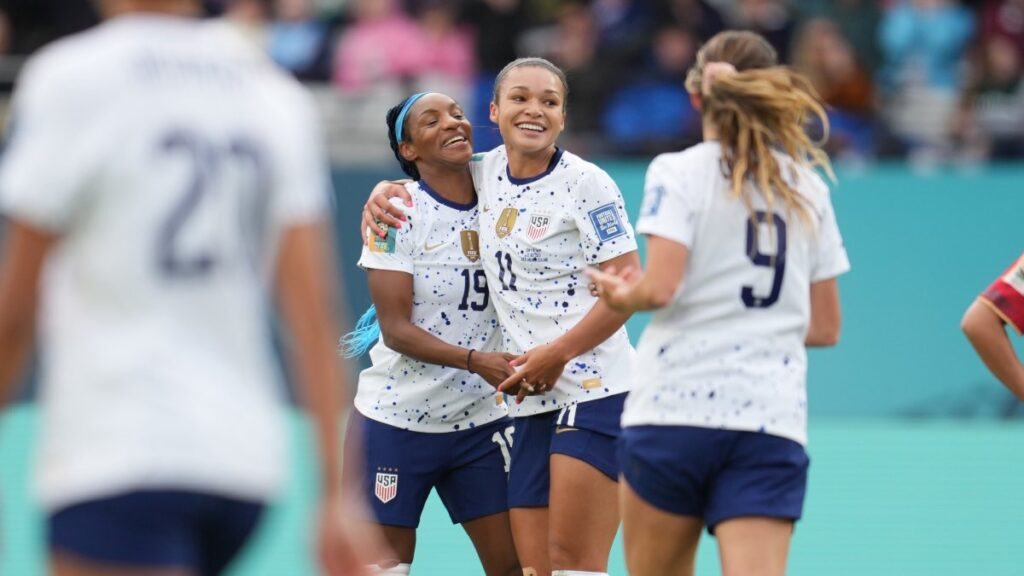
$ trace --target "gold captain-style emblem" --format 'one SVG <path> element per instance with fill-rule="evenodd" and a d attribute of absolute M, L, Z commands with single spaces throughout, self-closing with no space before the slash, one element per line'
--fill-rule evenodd
<path fill-rule="evenodd" d="M 480 256 L 479 245 L 479 238 L 477 230 L 462 230 L 460 233 L 461 245 L 464 255 L 472 262 L 478 261 Z"/>
<path fill-rule="evenodd" d="M 504 209 L 501 213 L 497 221 L 495 230 L 498 237 L 503 238 L 511 234 L 515 226 L 518 216 L 518 209 L 510 207 Z"/>

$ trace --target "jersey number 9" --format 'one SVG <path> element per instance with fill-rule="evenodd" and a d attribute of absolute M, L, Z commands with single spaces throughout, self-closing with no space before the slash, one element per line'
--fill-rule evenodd
<path fill-rule="evenodd" d="M 774 254 L 766 254 L 761 251 L 760 233 L 762 226 L 767 225 L 767 213 L 763 211 L 755 211 L 755 218 L 747 220 L 746 249 L 747 256 L 755 266 L 773 268 L 773 277 L 771 291 L 767 296 L 755 296 L 752 286 L 743 286 L 741 292 L 741 298 L 747 308 L 768 308 L 778 301 L 780 294 L 785 271 L 785 267 L 787 240 L 787 231 L 785 221 L 777 214 L 772 215 L 772 226 L 768 226 L 768 232 L 773 232 L 776 239 L 776 249 Z"/>

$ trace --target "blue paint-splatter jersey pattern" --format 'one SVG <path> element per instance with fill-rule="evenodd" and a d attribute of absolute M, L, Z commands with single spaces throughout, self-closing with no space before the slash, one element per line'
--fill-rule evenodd
<path fill-rule="evenodd" d="M 683 280 L 670 305 L 656 312 L 638 343 L 637 386 L 627 400 L 622 425 L 681 425 L 763 432 L 806 443 L 806 355 L 804 341 L 810 321 L 810 284 L 839 276 L 850 268 L 825 183 L 812 171 L 798 166 L 786 156 L 777 155 L 785 176 L 801 195 L 809 212 L 807 222 L 777 203 L 772 214 L 757 194 L 753 200 L 754 220 L 741 200 L 732 196 L 720 166 L 721 147 L 710 141 L 682 152 L 659 155 L 651 164 L 646 177 L 644 202 L 637 232 L 674 241 L 690 249 Z"/>
<path fill-rule="evenodd" d="M 450 344 L 485 351 L 498 351 L 502 339 L 482 268 L 477 226 L 477 204 L 459 205 L 446 201 L 424 183 L 408 183 L 407 189 L 413 197 L 414 207 L 407 210 L 408 221 L 399 229 L 388 232 L 395 237 L 364 248 L 359 264 L 363 268 L 390 270 L 413 275 L 413 303 L 411 323 Z M 382 339 L 369 351 L 373 365 L 360 374 L 355 406 L 366 417 L 394 426 L 420 432 L 450 432 L 478 426 L 505 416 L 508 411 L 500 395 L 480 376 L 460 369 L 421 362 L 387 348 Z"/>
<path fill-rule="evenodd" d="M 637 249 L 634 232 L 627 217 L 622 196 L 614 181 L 600 168 L 566 151 L 557 151 L 546 172 L 524 181 L 510 177 L 504 146 L 476 156 L 471 165 L 480 202 L 480 217 L 482 258 L 508 350 L 516 355 L 555 340 L 576 325 L 597 302 L 589 291 L 584 269 Z M 624 328 L 620 328 L 614 335 L 594 349 L 570 361 L 554 389 L 545 395 L 530 397 L 510 410 L 515 417 L 551 411 L 574 403 L 597 399 L 628 390 L 634 353 Z"/>

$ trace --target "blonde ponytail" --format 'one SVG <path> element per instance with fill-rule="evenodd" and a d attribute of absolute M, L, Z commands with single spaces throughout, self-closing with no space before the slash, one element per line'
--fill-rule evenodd
<path fill-rule="evenodd" d="M 704 121 L 716 129 L 722 148 L 722 167 L 731 184 L 731 194 L 741 199 L 754 219 L 750 188 L 744 185 L 749 178 L 766 204 L 770 223 L 778 200 L 806 221 L 810 220 L 805 201 L 783 176 L 781 163 L 772 151 L 782 151 L 801 165 L 821 167 L 833 180 L 834 176 L 827 154 L 820 148 L 827 139 L 829 125 L 823 104 L 809 80 L 799 73 L 778 65 L 774 49 L 759 35 L 749 32 L 728 31 L 716 35 L 700 51 L 695 65 L 687 77 L 686 86 L 691 93 L 700 94 Z M 716 61 L 731 64 L 737 71 L 704 75 L 705 66 Z M 824 136 L 814 141 L 805 130 L 814 118 L 821 124 Z"/>

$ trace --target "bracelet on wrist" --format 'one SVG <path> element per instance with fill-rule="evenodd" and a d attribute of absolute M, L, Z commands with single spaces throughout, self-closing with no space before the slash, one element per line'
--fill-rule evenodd
<path fill-rule="evenodd" d="M 466 365 L 466 369 L 470 374 L 475 374 L 471 366 L 471 360 L 472 356 L 476 349 L 469 349 L 467 354 Z"/>

